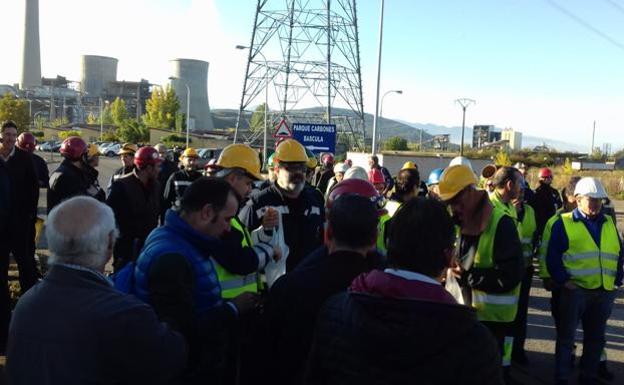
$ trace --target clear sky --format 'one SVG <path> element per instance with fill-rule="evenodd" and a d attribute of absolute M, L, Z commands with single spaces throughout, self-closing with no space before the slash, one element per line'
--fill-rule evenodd
<path fill-rule="evenodd" d="M 467 96 L 478 102 L 468 110 L 467 125 L 488 124 L 513 128 L 526 134 L 551 138 L 583 145 L 590 143 L 592 121 L 597 120 L 597 146 L 608 141 L 616 149 L 624 146 L 624 0 L 448 0 L 434 1 L 412 0 L 386 0 L 381 90 L 402 89 L 404 95 L 388 95 L 384 105 L 384 116 L 414 122 L 455 126 L 461 124 L 461 110 L 452 100 Z M 209 99 L 212 108 L 238 108 L 247 53 L 233 49 L 236 44 L 249 44 L 256 0 L 40 0 L 40 26 L 43 75 L 49 77 L 59 74 L 78 81 L 80 54 L 95 54 L 119 58 L 118 80 L 147 79 L 154 83 L 164 83 L 170 74 L 169 59 L 184 57 L 209 60 Z M 24 0 L 0 0 L 0 14 L 3 18 L 2 58 L 0 62 L 0 83 L 17 84 L 20 74 Z M 365 110 L 374 113 L 379 4 L 378 0 L 359 0 L 358 4 Z M 286 0 L 270 0 L 284 5 Z"/>

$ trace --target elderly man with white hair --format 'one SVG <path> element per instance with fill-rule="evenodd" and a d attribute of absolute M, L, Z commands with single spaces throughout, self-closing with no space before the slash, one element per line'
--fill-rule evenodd
<path fill-rule="evenodd" d="M 110 208 L 90 197 L 75 197 L 56 206 L 49 214 L 46 232 L 51 258 L 51 268 L 45 278 L 23 295 L 15 308 L 10 326 L 7 356 L 7 371 L 9 384 L 75 384 L 79 383 L 152 384 L 168 383 L 182 372 L 186 363 L 187 349 L 184 338 L 160 321 L 151 307 L 135 298 L 118 292 L 104 275 L 104 268 L 110 259 L 117 234 L 113 212 Z"/>

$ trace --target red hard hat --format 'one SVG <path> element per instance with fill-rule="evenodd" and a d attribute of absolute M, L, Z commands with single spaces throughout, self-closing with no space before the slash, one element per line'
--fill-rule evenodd
<path fill-rule="evenodd" d="M 548 168 L 541 168 L 539 172 L 539 178 L 544 178 L 553 177 L 552 171 Z"/>
<path fill-rule="evenodd" d="M 60 153 L 67 159 L 72 161 L 76 161 L 80 160 L 87 151 L 88 147 L 87 143 L 81 138 L 77 136 L 72 136 L 65 139 L 61 145 L 60 149 Z"/>
<path fill-rule="evenodd" d="M 327 166 L 327 165 L 335 163 L 334 162 L 334 158 L 333 154 L 329 153 L 327 153 L 323 155 L 321 160 L 323 164 Z"/>
<path fill-rule="evenodd" d="M 37 142 L 36 139 L 32 133 L 28 132 L 23 132 L 18 136 L 16 146 L 21 149 L 29 152 L 33 152 L 35 150 L 35 146 Z"/>
<path fill-rule="evenodd" d="M 149 165 L 159 165 L 162 161 L 157 150 L 153 147 L 149 146 L 144 146 L 139 149 L 134 155 L 134 162 L 135 166 L 141 169 Z"/>
<path fill-rule="evenodd" d="M 386 183 L 385 178 L 380 169 L 374 168 L 375 169 L 371 169 L 368 173 L 368 178 L 370 183 L 375 184 L 384 184 Z"/>
<path fill-rule="evenodd" d="M 358 179 L 346 179 L 333 186 L 326 201 L 326 209 L 330 210 L 334 202 L 342 195 L 351 194 L 362 196 L 370 199 L 370 201 L 374 203 L 378 209 L 379 215 L 383 215 L 386 211 L 383 209 L 384 201 L 383 196 L 376 190 L 372 184 L 364 180 Z"/>

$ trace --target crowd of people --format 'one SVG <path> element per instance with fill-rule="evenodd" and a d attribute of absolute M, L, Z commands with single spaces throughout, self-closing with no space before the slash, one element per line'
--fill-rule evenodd
<path fill-rule="evenodd" d="M 623 274 L 621 241 L 604 187 L 595 177 L 572 178 L 561 193 L 551 186 L 554 176 L 550 168 L 539 169 L 539 186 L 533 191 L 526 181 L 526 165 L 495 166 L 476 174 L 467 158 L 459 157 L 422 179 L 417 164 L 408 160 L 394 176 L 372 155 L 366 168 L 337 160 L 332 153 L 317 157 L 293 139 L 282 140 L 265 163 L 268 176 L 260 174 L 263 167 L 258 151 L 245 144 L 230 144 L 203 170 L 197 169 L 197 151 L 187 147 L 176 163 L 164 145 L 148 146 L 125 143 L 119 153 L 121 164 L 105 190 L 98 184 L 98 148 L 77 137 L 67 138 L 60 148 L 63 160 L 48 177 L 46 163 L 34 153 L 35 138 L 9 121 L 2 124 L 0 150 L 0 349 L 7 354 L 7 375 L 11 384 L 135 383 L 224 384 L 517 384 L 510 364 L 530 365 L 525 349 L 529 295 L 535 273 L 551 293 L 551 310 L 557 333 L 553 383 L 568 384 L 575 364 L 576 328 L 581 320 L 584 333 L 579 382 L 587 385 L 615 379 L 606 364 L 605 330 Z M 48 189 L 45 234 L 50 255 L 47 271 L 42 275 L 34 257 L 39 188 Z M 21 296 L 13 310 L 8 291 L 8 271 L 10 255 L 18 264 Z"/>

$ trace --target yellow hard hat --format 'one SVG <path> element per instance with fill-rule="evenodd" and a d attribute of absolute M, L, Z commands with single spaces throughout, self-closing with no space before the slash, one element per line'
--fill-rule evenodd
<path fill-rule="evenodd" d="M 182 155 L 183 157 L 188 158 L 198 158 L 199 156 L 197 152 L 194 148 L 188 147 L 190 148 L 185 149 Z"/>
<path fill-rule="evenodd" d="M 128 143 L 124 143 L 118 153 L 118 155 L 124 155 L 129 154 L 133 155 L 137 152 L 138 148 L 139 147 L 135 144 Z"/>
<path fill-rule="evenodd" d="M 465 188 L 468 186 L 478 184 L 477 177 L 469 167 L 465 165 L 455 165 L 446 169 L 441 176 L 438 187 L 439 191 L 439 196 L 441 200 L 446 201 L 450 200 Z"/>
<path fill-rule="evenodd" d="M 413 169 L 417 170 L 418 169 L 416 165 L 411 161 L 408 161 L 404 163 L 401 169 L 402 172 L 402 170 Z"/>
<path fill-rule="evenodd" d="M 97 145 L 93 144 L 89 144 L 88 146 L 87 153 L 87 157 L 90 158 L 101 155 L 99 151 L 99 149 Z"/>
<path fill-rule="evenodd" d="M 279 144 L 276 149 L 274 157 L 274 162 L 302 162 L 307 164 L 309 158 L 303 145 L 297 141 L 293 139 L 286 139 Z"/>
<path fill-rule="evenodd" d="M 245 144 L 231 144 L 223 149 L 215 165 L 225 169 L 230 168 L 239 168 L 245 170 L 249 175 L 251 177 L 257 180 L 263 179 L 260 173 L 261 165 L 259 155 L 257 151 Z"/>

